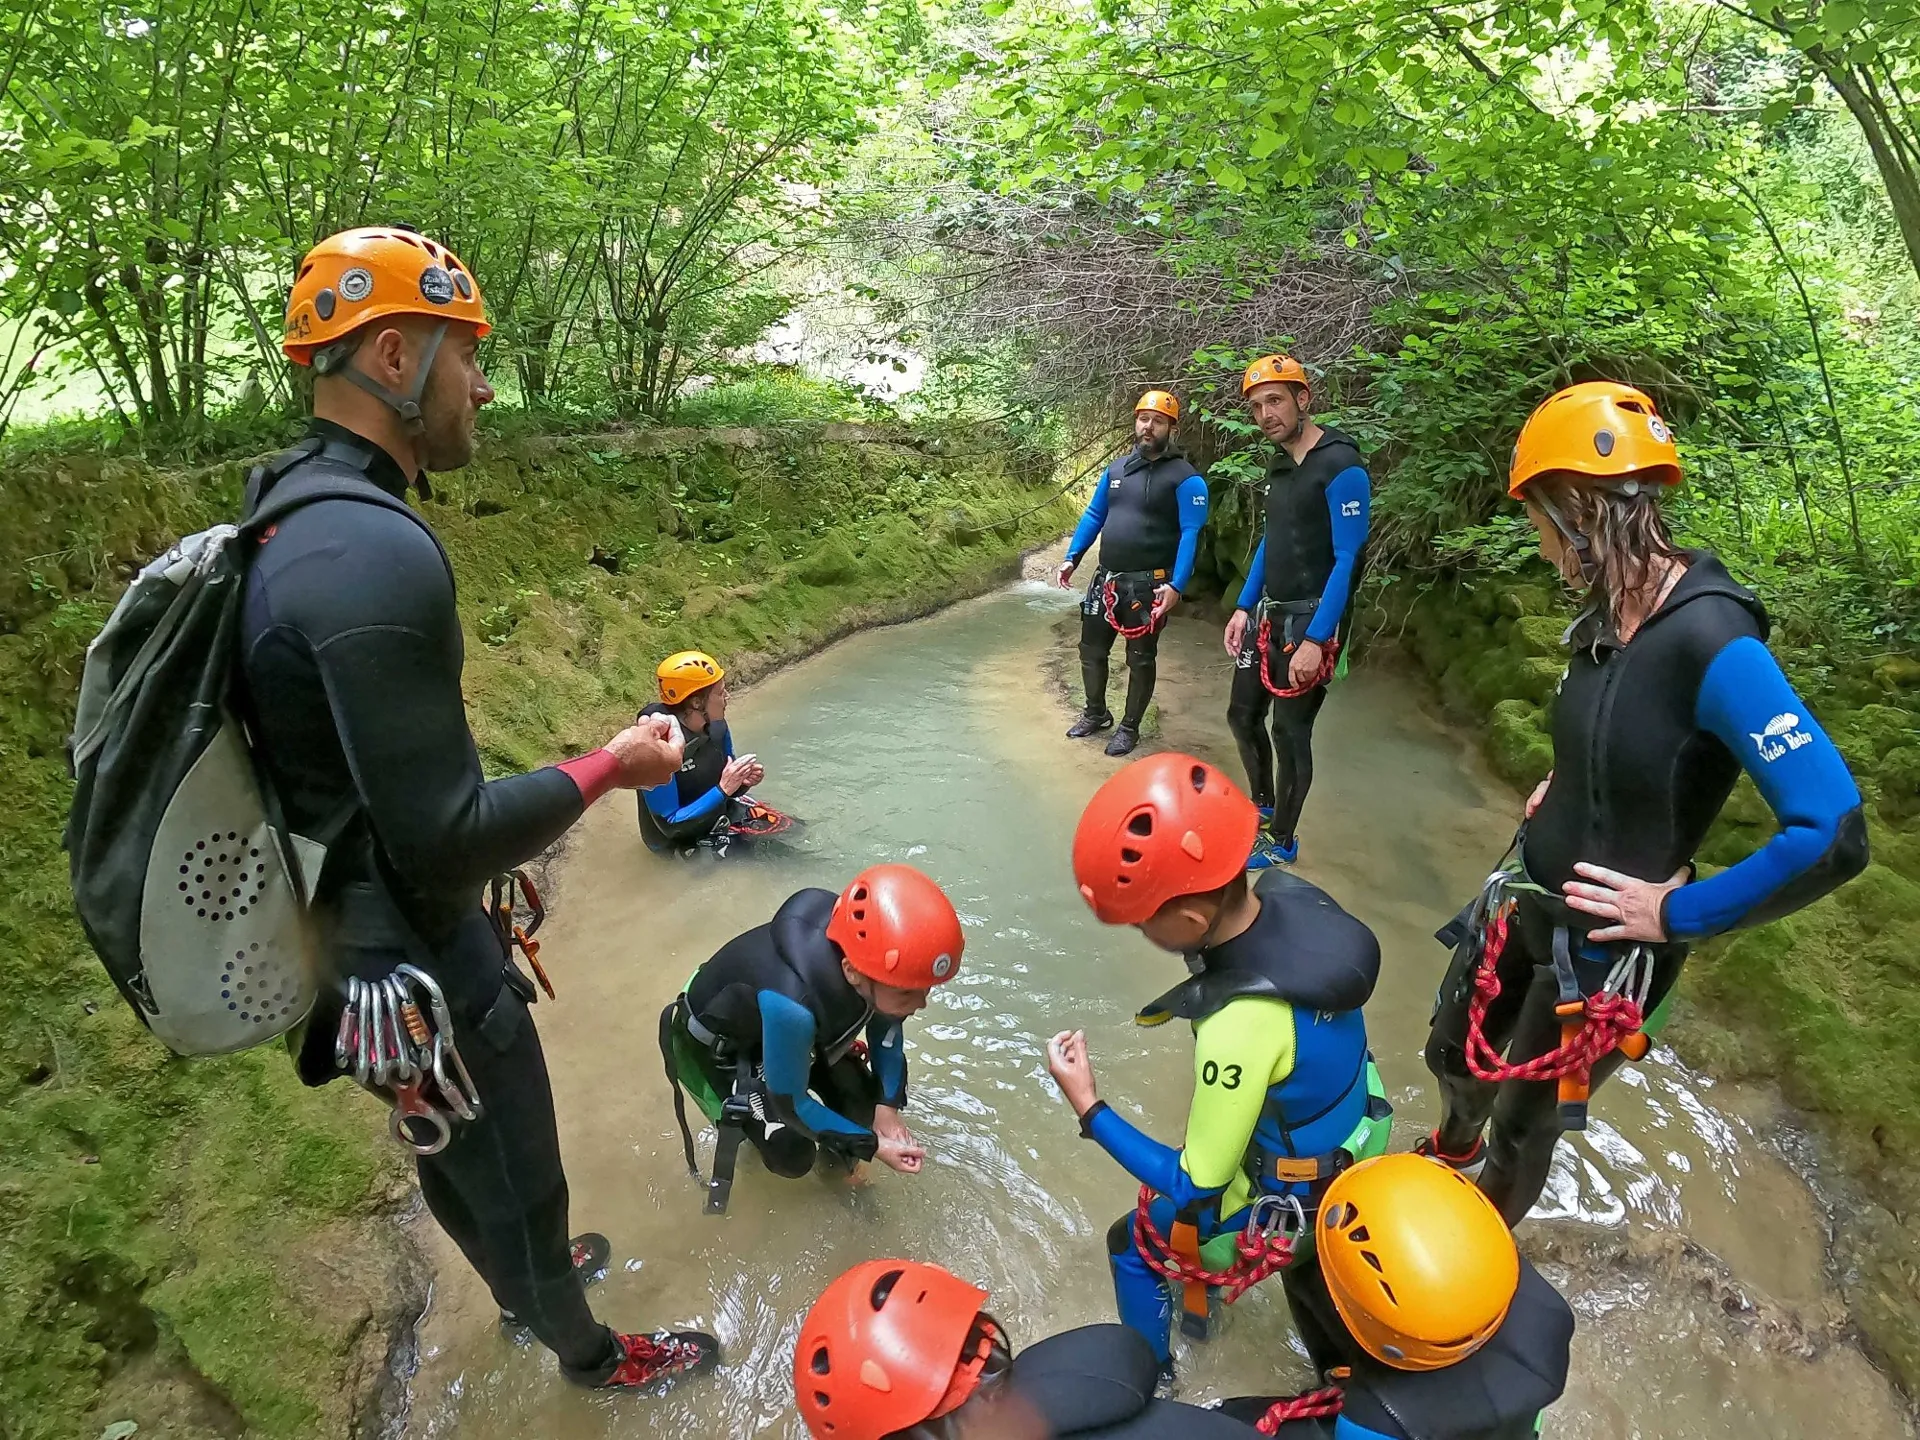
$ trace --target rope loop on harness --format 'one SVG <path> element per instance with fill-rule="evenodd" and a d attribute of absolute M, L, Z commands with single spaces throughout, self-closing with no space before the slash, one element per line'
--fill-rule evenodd
<path fill-rule="evenodd" d="M 1644 961 L 1640 946 L 1621 961 L 1601 992 L 1584 1000 L 1578 1024 L 1564 1027 L 1565 1040 L 1557 1048 L 1519 1064 L 1509 1064 L 1487 1039 L 1484 1030 L 1486 1015 L 1503 991 L 1497 968 L 1509 938 L 1514 905 L 1511 899 L 1501 898 L 1487 920 L 1482 958 L 1475 975 L 1469 1004 L 1465 1054 L 1470 1073 L 1483 1082 L 1558 1080 L 1569 1076 L 1586 1083 L 1593 1066 L 1643 1028 L 1646 989 L 1652 966 L 1646 961 L 1638 996 L 1628 995 L 1619 988 Z"/>
<path fill-rule="evenodd" d="M 1254 1427 L 1261 1434 L 1271 1436 L 1277 1435 L 1281 1426 L 1291 1421 L 1334 1418 L 1342 1412 L 1344 1401 L 1343 1391 L 1337 1386 L 1330 1385 L 1322 1389 L 1307 1392 L 1284 1399 L 1273 1405 Z"/>
<path fill-rule="evenodd" d="M 1197 1261 L 1179 1255 L 1153 1221 L 1150 1209 L 1157 1192 L 1142 1184 L 1134 1219 L 1134 1237 L 1137 1251 L 1151 1270 L 1165 1280 L 1184 1285 L 1201 1285 L 1222 1290 L 1224 1300 L 1231 1305 L 1254 1286 L 1294 1263 L 1294 1235 L 1282 1226 L 1268 1227 L 1258 1223 L 1258 1212 L 1237 1239 L 1235 1260 L 1225 1271 L 1209 1271 Z"/>
<path fill-rule="evenodd" d="M 1271 618 L 1263 614 L 1257 630 L 1257 643 L 1259 659 L 1258 673 L 1264 687 L 1276 698 L 1297 698 L 1329 682 L 1335 674 L 1342 645 L 1337 635 L 1323 645 L 1321 664 L 1313 677 L 1305 685 L 1284 687 L 1276 686 L 1271 677 L 1272 625 Z M 1291 654 L 1293 647 L 1288 647 L 1282 654 Z"/>
<path fill-rule="evenodd" d="M 1115 580 L 1110 576 L 1103 582 L 1102 593 L 1104 617 L 1109 625 L 1125 640 L 1142 638 L 1153 633 L 1158 625 L 1153 616 L 1151 604 L 1148 608 L 1148 619 L 1146 624 L 1138 627 L 1129 627 L 1122 624 L 1116 614 L 1118 598 Z"/>

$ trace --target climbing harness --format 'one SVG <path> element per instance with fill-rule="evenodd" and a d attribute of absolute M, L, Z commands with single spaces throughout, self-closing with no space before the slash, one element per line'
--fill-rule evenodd
<path fill-rule="evenodd" d="M 1335 1383 L 1321 1389 L 1302 1393 L 1276 1402 L 1254 1426 L 1261 1435 L 1276 1436 L 1281 1426 L 1291 1421 L 1334 1418 L 1342 1413 L 1345 1394 Z"/>
<path fill-rule="evenodd" d="M 707 1182 L 706 1214 L 718 1215 L 726 1213 L 734 1180 L 738 1153 L 750 1121 L 767 1122 L 764 1087 L 746 1055 L 702 1024 L 692 1013 L 684 993 L 661 1012 L 659 1041 L 689 1174 L 700 1177 L 692 1132 L 687 1118 L 684 1092 L 687 1081 L 677 1053 L 677 1037 L 682 1032 L 691 1043 L 708 1050 L 723 1067 L 731 1066 L 735 1081 L 724 1098 L 705 1086 L 709 1102 L 700 1108 L 714 1120 L 717 1132 L 713 1171 Z"/>
<path fill-rule="evenodd" d="M 1139 639 L 1153 633 L 1159 627 L 1153 613 L 1153 591 L 1156 586 L 1169 580 L 1169 572 L 1162 570 L 1136 572 L 1109 573 L 1104 580 L 1101 593 L 1104 619 L 1125 640 Z M 1131 626 L 1122 622 L 1119 612 L 1123 609 L 1130 618 L 1137 618 L 1144 610 L 1146 617 L 1145 624 Z"/>
<path fill-rule="evenodd" d="M 1236 1238 L 1234 1261 L 1221 1271 L 1210 1270 L 1202 1263 L 1196 1225 L 1189 1218 L 1177 1217 L 1170 1234 L 1163 1234 L 1154 1223 L 1150 1209 L 1158 1192 L 1143 1184 L 1134 1216 L 1133 1236 L 1137 1252 L 1152 1271 L 1170 1284 L 1183 1287 L 1182 1332 L 1193 1338 L 1205 1338 L 1211 1295 L 1216 1289 L 1228 1305 L 1237 1301 L 1247 1290 L 1294 1263 L 1297 1241 L 1309 1229 L 1306 1211 L 1296 1196 L 1266 1195 L 1253 1202 L 1247 1224 Z"/>
<path fill-rule="evenodd" d="M 1485 1019 L 1503 989 L 1497 968 L 1508 941 L 1519 892 L 1543 893 L 1511 868 L 1501 868 L 1490 875 L 1467 920 L 1468 931 L 1461 943 L 1477 945 L 1480 955 L 1472 973 L 1464 1051 L 1467 1066 L 1476 1079 L 1489 1083 L 1557 1080 L 1559 1117 L 1563 1132 L 1586 1129 L 1592 1068 L 1616 1048 L 1634 1062 L 1647 1055 L 1651 1043 L 1643 1030 L 1656 959 L 1649 946 L 1637 942 L 1618 955 L 1601 987 L 1591 997 L 1584 994 L 1574 967 L 1572 931 L 1566 924 L 1553 927 L 1553 968 L 1557 990 L 1555 1013 L 1560 1021 L 1560 1044 L 1551 1051 L 1517 1064 L 1509 1064 L 1485 1036 Z"/>
<path fill-rule="evenodd" d="M 550 1000 L 556 998 L 554 988 L 546 971 L 539 960 L 541 945 L 534 937 L 547 916 L 544 902 L 535 884 L 524 870 L 517 869 L 495 877 L 490 884 L 489 913 L 498 934 L 509 951 L 516 948 L 525 956 L 542 990 Z M 524 925 L 517 922 L 516 915 L 519 903 L 524 903 L 529 917 Z"/>
<path fill-rule="evenodd" d="M 389 1131 L 397 1142 L 421 1155 L 439 1154 L 450 1143 L 454 1122 L 478 1120 L 483 1110 L 477 1090 L 457 1047 L 451 1014 L 440 986 L 428 973 L 410 964 L 399 964 L 391 974 L 378 980 L 348 979 L 348 996 L 336 1036 L 336 1067 L 392 1106 Z"/>
<path fill-rule="evenodd" d="M 1315 675 L 1304 685 L 1276 684 L 1272 675 L 1273 642 L 1271 613 L 1277 610 L 1290 619 L 1296 615 L 1311 615 L 1318 607 L 1318 602 L 1262 602 L 1256 635 L 1259 677 L 1264 687 L 1274 698 L 1294 698 L 1306 694 L 1331 680 L 1337 671 L 1342 643 L 1337 635 L 1323 645 L 1321 664 Z M 1288 624 L 1279 653 L 1283 659 L 1292 655 L 1300 643 L 1290 638 L 1291 624 Z M 1288 674 L 1282 680 L 1291 681 Z"/>
<path fill-rule="evenodd" d="M 740 796 L 728 807 L 727 826 L 730 838 L 759 839 L 781 835 L 793 829 L 796 823 L 793 817 L 777 810 L 750 796 Z"/>

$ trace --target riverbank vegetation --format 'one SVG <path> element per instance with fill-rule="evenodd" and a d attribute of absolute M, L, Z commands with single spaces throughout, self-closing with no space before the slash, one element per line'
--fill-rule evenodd
<path fill-rule="evenodd" d="M 65 1434 L 156 1354 L 188 1429 L 337 1434 L 354 1426 L 384 1360 L 383 1281 L 330 1305 L 299 1288 L 301 1237 L 353 1222 L 393 1179 L 352 1108 L 297 1093 L 270 1056 L 186 1068 L 162 1063 L 104 994 L 64 913 L 60 752 L 79 653 L 133 562 L 233 506 L 239 457 L 271 449 L 298 427 L 304 378 L 277 355 L 282 287 L 303 249 L 336 227 L 406 221 L 453 245 L 481 280 L 495 328 L 482 357 L 501 387 L 481 465 L 428 506 L 461 571 L 475 724 L 494 766 L 538 763 L 592 738 L 669 640 L 781 653 L 861 616 L 965 588 L 1066 516 L 1049 494 L 1120 444 L 1133 395 L 1151 383 L 1189 401 L 1183 438 L 1215 492 L 1199 585 L 1229 591 L 1251 554 L 1264 454 L 1237 404 L 1244 361 L 1286 347 L 1316 374 L 1319 410 L 1371 453 L 1377 491 L 1366 609 L 1375 636 L 1404 638 L 1517 782 L 1538 772 L 1563 606 L 1500 482 L 1526 412 L 1557 385 L 1603 375 L 1646 387 L 1678 429 L 1689 480 L 1672 507 L 1684 540 L 1717 549 L 1774 611 L 1776 649 L 1863 777 L 1877 865 L 1807 915 L 1712 948 L 1692 970 L 1681 1042 L 1721 1067 L 1777 1076 L 1883 1210 L 1854 1308 L 1910 1387 L 1920 1369 L 1919 1317 L 1908 1226 L 1920 1164 L 1912 989 L 1920 765 L 1920 31 L 1905 0 L 1197 0 L 1173 7 L 1127 0 L 879 0 L 858 6 L 566 0 L 560 4 L 18 0 L 0 8 L 0 494 L 0 748 L 17 788 L 0 825 L 5 969 L 0 1295 L 0 1438 Z M 1744 791 L 1705 859 L 1736 859 L 1767 827 Z"/>

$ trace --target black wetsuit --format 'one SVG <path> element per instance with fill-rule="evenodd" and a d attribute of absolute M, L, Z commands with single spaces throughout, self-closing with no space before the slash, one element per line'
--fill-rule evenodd
<path fill-rule="evenodd" d="M 728 797 L 720 788 L 720 778 L 733 754 L 731 733 L 724 720 L 709 721 L 704 732 L 685 731 L 683 762 L 678 773 L 665 784 L 641 791 L 637 795 L 639 827 L 648 849 L 661 853 L 683 849 L 713 834 L 728 818 Z M 637 718 L 675 714 L 673 708 L 658 702 L 643 707 Z"/>
<path fill-rule="evenodd" d="M 308 1085 L 335 1079 L 333 1048 L 345 977 L 382 978 L 406 960 L 437 977 L 453 1009 L 457 1040 L 485 1107 L 482 1119 L 457 1125 L 448 1148 L 417 1163 L 425 1203 L 491 1288 L 498 1303 L 526 1323 L 577 1379 L 597 1380 L 615 1365 L 613 1334 L 594 1320 L 570 1260 L 567 1193 L 542 1050 L 526 1002 L 533 998 L 479 904 L 485 881 L 540 854 L 583 814 L 582 790 L 557 767 L 486 782 L 467 723 L 460 687 L 464 650 L 449 562 L 424 521 L 375 500 L 318 499 L 269 530 L 249 570 L 239 642 L 240 702 L 293 832 L 317 835 L 350 806 L 354 816 L 331 849 L 315 895 L 331 974 L 308 1024 L 297 1065 Z M 361 484 L 398 500 L 409 481 L 391 456 L 341 427 L 316 420 L 310 434 L 326 450 L 284 473 L 274 487 Z"/>
<path fill-rule="evenodd" d="M 1297 697 L 1274 697 L 1261 679 L 1258 634 L 1263 616 L 1271 622 L 1271 669 L 1275 683 L 1286 689 L 1287 656 L 1304 639 L 1325 645 L 1345 635 L 1352 597 L 1358 587 L 1369 518 L 1369 477 L 1355 441 L 1327 427 L 1298 465 L 1284 446 L 1278 447 L 1268 470 L 1264 535 L 1238 602 L 1252 617 L 1236 661 L 1227 719 L 1241 754 L 1256 805 L 1272 810 L 1271 833 L 1282 842 L 1292 839 L 1312 781 L 1312 730 L 1327 689 L 1318 684 Z M 1266 732 L 1271 711 L 1271 742 Z"/>
<path fill-rule="evenodd" d="M 1692 939 L 1784 915 L 1823 895 L 1866 866 L 1867 846 L 1859 796 L 1843 761 L 1765 649 L 1766 612 L 1709 554 L 1691 551 L 1688 572 L 1624 647 L 1590 616 L 1574 629 L 1570 664 L 1552 713 L 1556 774 L 1527 829 L 1521 856 L 1528 877 L 1548 894 L 1523 893 L 1497 968 L 1504 989 L 1487 1014 L 1486 1038 L 1516 1064 L 1554 1049 L 1560 1039 L 1553 965 L 1555 930 L 1563 927 L 1581 992 L 1591 995 L 1603 984 L 1620 947 L 1585 944 L 1589 921 L 1557 898 L 1581 860 L 1657 883 L 1687 867 L 1744 767 L 1780 821 L 1781 831 L 1755 854 L 1720 873 L 1670 892 L 1662 916 L 1672 943 L 1655 946 L 1649 1014 L 1671 990 Z M 1464 1051 L 1472 986 L 1468 952 L 1462 948 L 1442 989 L 1426 1054 L 1446 1104 L 1438 1145 L 1448 1154 L 1465 1156 L 1492 1118 L 1482 1187 L 1512 1225 L 1524 1217 L 1543 1188 L 1560 1131 L 1554 1081 L 1484 1084 L 1470 1075 Z M 1591 1083 L 1598 1087 L 1624 1060 L 1617 1050 L 1594 1066 Z"/>
<path fill-rule="evenodd" d="M 711 1095 L 721 1098 L 742 1089 L 761 1100 L 761 1110 L 743 1128 L 771 1171 L 789 1178 L 807 1174 L 823 1149 L 844 1160 L 872 1158 L 878 1145 L 871 1127 L 877 1105 L 901 1108 L 906 1102 L 907 1079 L 901 1022 L 876 1013 L 845 978 L 840 950 L 824 934 L 837 897 L 830 891 L 808 888 L 787 899 L 771 921 L 730 940 L 694 975 L 672 1017 L 693 1043 L 690 1052 Z M 860 1061 L 855 1044 L 864 1042 L 872 1062 Z"/>
<path fill-rule="evenodd" d="M 1101 565 L 1089 579 L 1083 602 L 1079 648 L 1088 716 L 1106 716 L 1110 655 L 1118 633 L 1114 621 L 1133 630 L 1150 624 L 1154 589 L 1163 583 L 1182 593 L 1190 582 L 1200 532 L 1209 510 L 1205 481 L 1176 448 L 1149 460 L 1137 447 L 1107 467 L 1069 544 L 1068 558 L 1077 564 L 1099 536 Z M 1129 682 L 1122 726 L 1138 731 L 1156 684 L 1159 625 L 1125 643 Z M 1113 583 L 1112 621 L 1106 589 Z"/>
<path fill-rule="evenodd" d="M 1534 1440 L 1540 1415 L 1565 1391 L 1575 1316 L 1565 1300 L 1530 1263 L 1522 1259 L 1520 1284 L 1505 1322 L 1488 1342 L 1464 1360 L 1440 1370 L 1401 1371 L 1378 1362 L 1359 1346 L 1339 1318 L 1317 1263 L 1310 1262 L 1283 1272 L 1283 1282 L 1296 1326 L 1316 1366 L 1324 1373 L 1345 1366 L 1352 1374 L 1341 1385 L 1345 1405 L 1338 1420 L 1291 1421 L 1276 1432 L 1285 1440 Z M 1257 1423 L 1280 1397 L 1251 1397 L 1225 1401 L 1220 1411 L 1251 1425 Z"/>
<path fill-rule="evenodd" d="M 896 1440 L 952 1440 L 1008 1389 L 1041 1416 L 1053 1438 L 1085 1437 L 1089 1440 L 1253 1440 L 1256 1430 L 1217 1412 L 1154 1397 L 1160 1367 L 1146 1341 L 1127 1326 L 1103 1323 L 1064 1332 L 1027 1347 L 1015 1356 L 1004 1380 L 944 1419 L 900 1433 Z"/>

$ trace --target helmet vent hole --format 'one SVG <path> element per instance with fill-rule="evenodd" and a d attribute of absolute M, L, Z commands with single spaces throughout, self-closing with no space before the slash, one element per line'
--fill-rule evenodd
<path fill-rule="evenodd" d="M 1383 1280 L 1379 1282 L 1382 1290 L 1386 1297 L 1388 1303 L 1397 1307 L 1398 1303 L 1397 1299 L 1389 1283 Z"/>
<path fill-rule="evenodd" d="M 1207 776 L 1205 768 L 1199 765 L 1191 767 L 1189 779 L 1192 787 L 1196 793 L 1205 793 L 1206 783 Z"/>
<path fill-rule="evenodd" d="M 1127 829 L 1133 834 L 1143 837 L 1151 836 L 1154 829 L 1154 819 L 1152 813 L 1143 811 L 1132 818 L 1128 823 Z"/>
<path fill-rule="evenodd" d="M 874 1285 L 871 1292 L 870 1299 L 873 1309 L 877 1312 L 882 1310 L 890 1297 L 895 1286 L 904 1276 L 904 1270 L 890 1270 L 881 1276 Z"/>
<path fill-rule="evenodd" d="M 814 1397 L 817 1406 L 823 1409 L 829 1408 L 831 1403 L 831 1399 L 826 1393 L 816 1391 Z M 829 1430 L 834 1427 L 828 1426 Z"/>
<path fill-rule="evenodd" d="M 1357 1243 L 1367 1243 L 1370 1239 L 1370 1233 L 1368 1227 L 1361 1225 L 1353 1228 L 1349 1233 L 1348 1238 Z"/>
<path fill-rule="evenodd" d="M 1139 863 L 1143 857 L 1143 852 L 1129 847 L 1122 847 L 1121 856 L 1123 862 L 1130 865 Z"/>
<path fill-rule="evenodd" d="M 828 1349 L 824 1344 L 816 1347 L 810 1362 L 810 1368 L 814 1374 L 822 1376 L 830 1375 L 832 1368 L 831 1359 Z M 819 1402 L 823 1405 L 828 1404 L 826 1396 L 818 1396 Z"/>
<path fill-rule="evenodd" d="M 1362 1251 L 1362 1257 L 1366 1263 L 1378 1273 L 1384 1273 L 1384 1266 L 1375 1253 L 1371 1251 Z"/>

